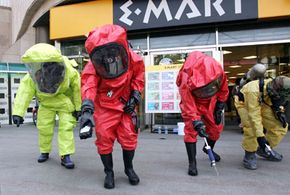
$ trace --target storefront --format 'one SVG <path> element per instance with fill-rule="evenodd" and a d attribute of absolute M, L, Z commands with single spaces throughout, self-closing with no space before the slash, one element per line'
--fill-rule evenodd
<path fill-rule="evenodd" d="M 109 23 L 118 24 L 128 29 L 128 37 L 133 49 L 143 57 L 146 65 L 146 79 L 148 79 L 150 71 L 160 73 L 154 82 L 146 82 L 144 101 L 140 109 L 143 126 L 147 125 L 152 126 L 152 131 L 160 126 L 172 131 L 181 120 L 178 106 L 179 98 L 175 83 L 176 72 L 189 53 L 195 50 L 203 51 L 214 57 L 222 63 L 227 74 L 230 88 L 234 84 L 236 79 L 241 78 L 248 69 L 256 63 L 261 61 L 269 64 L 268 75 L 274 77 L 280 75 L 290 75 L 290 24 L 289 20 L 290 12 L 290 2 L 285 0 L 272 1 L 268 0 L 235 0 L 213 1 L 207 0 L 199 1 L 181 0 L 131 1 L 119 0 L 109 1 L 99 0 L 52 8 L 50 12 L 50 39 L 55 40 L 62 50 L 63 54 L 75 59 L 80 65 L 80 72 L 89 58 L 84 47 L 85 35 L 96 26 Z M 226 118 L 226 125 L 232 125 L 236 115 L 230 97 L 225 110 Z M 162 73 L 165 66 L 171 69 L 168 74 Z M 152 66 L 160 66 L 157 68 L 148 68 Z M 164 66 L 162 61 L 167 61 Z"/>

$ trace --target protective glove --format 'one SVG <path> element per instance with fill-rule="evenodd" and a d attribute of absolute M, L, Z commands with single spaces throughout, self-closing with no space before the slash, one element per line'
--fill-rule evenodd
<path fill-rule="evenodd" d="M 285 128 L 287 127 L 287 117 L 285 113 L 285 107 L 281 105 L 277 104 L 279 105 L 273 104 L 272 108 L 274 112 L 275 116 L 275 118 L 279 120 L 281 123 L 284 129 Z"/>
<path fill-rule="evenodd" d="M 93 118 L 93 114 L 87 111 L 83 113 L 80 119 L 80 128 L 79 135 L 80 139 L 86 139 L 92 137 L 92 134 L 93 128 L 95 125 L 94 119 Z"/>
<path fill-rule="evenodd" d="M 287 126 L 287 118 L 285 113 L 283 112 L 276 112 L 277 119 L 282 123 L 283 128 L 286 128 Z"/>
<path fill-rule="evenodd" d="M 78 120 L 81 115 L 81 111 L 75 111 L 71 114 L 76 118 L 76 121 L 78 121 Z"/>
<path fill-rule="evenodd" d="M 259 147 L 263 149 L 264 151 L 266 147 L 266 145 L 270 146 L 269 142 L 267 141 L 265 137 L 258 137 L 257 140 Z"/>
<path fill-rule="evenodd" d="M 205 137 L 208 138 L 208 134 L 206 132 L 205 126 L 203 122 L 204 121 L 198 120 L 194 121 L 193 122 L 193 126 L 195 130 L 196 131 L 197 131 L 199 136 L 201 137 Z"/>
<path fill-rule="evenodd" d="M 219 101 L 217 101 L 215 106 L 214 115 L 214 119 L 216 124 L 219 125 L 221 123 L 222 119 L 223 111 L 224 107 L 224 103 Z"/>
<path fill-rule="evenodd" d="M 23 117 L 16 115 L 12 115 L 13 123 L 17 125 L 18 128 L 20 125 L 21 123 L 22 125 L 24 121 Z"/>
<path fill-rule="evenodd" d="M 124 111 L 124 112 L 132 114 L 134 112 L 136 105 L 138 105 L 141 100 L 141 93 L 139 91 L 135 90 L 134 89 L 131 93 L 129 100 L 127 101 L 124 108 L 123 107 Z"/>
<path fill-rule="evenodd" d="M 93 117 L 94 109 L 94 105 L 92 101 L 87 99 L 82 101 L 81 112 L 82 113 L 80 117 L 80 130 L 79 135 L 80 139 L 86 139 L 92 137 L 92 128 L 95 127 L 95 123 Z"/>

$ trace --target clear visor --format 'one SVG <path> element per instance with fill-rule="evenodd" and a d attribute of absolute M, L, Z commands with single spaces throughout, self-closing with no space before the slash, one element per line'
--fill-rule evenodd
<path fill-rule="evenodd" d="M 95 67 L 97 74 L 101 76 L 103 78 L 110 79 L 119 77 L 121 75 L 127 71 L 128 67 L 128 57 L 127 53 L 125 49 L 122 45 L 115 43 L 110 43 L 105 45 L 98 47 L 94 49 L 90 56 L 92 62 Z"/>
<path fill-rule="evenodd" d="M 58 89 L 64 78 L 65 72 L 65 67 L 63 63 L 61 62 L 43 62 L 41 63 L 34 63 L 26 64 L 26 66 L 33 80 L 37 85 L 39 91 L 52 94 L 57 92 Z"/>
<path fill-rule="evenodd" d="M 218 77 L 218 78 L 210 83 L 203 87 L 202 87 L 192 90 L 192 95 L 195 97 L 205 99 L 205 98 L 209 98 L 216 94 L 220 88 L 221 82 L 221 76 Z"/>

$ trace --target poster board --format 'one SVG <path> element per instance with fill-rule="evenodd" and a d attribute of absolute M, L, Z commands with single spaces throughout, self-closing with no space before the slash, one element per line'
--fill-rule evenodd
<path fill-rule="evenodd" d="M 180 96 L 178 91 L 178 87 L 176 85 L 176 78 L 178 74 L 179 70 L 182 66 L 182 64 L 176 64 L 172 65 L 166 65 L 150 66 L 146 66 L 145 85 L 145 113 L 180 113 L 179 103 L 180 101 Z"/>

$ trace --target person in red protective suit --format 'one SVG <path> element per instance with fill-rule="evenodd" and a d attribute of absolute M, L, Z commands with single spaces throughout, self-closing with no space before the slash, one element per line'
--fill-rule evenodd
<path fill-rule="evenodd" d="M 104 187 L 109 189 L 114 188 L 114 178 L 112 154 L 114 141 L 116 140 L 120 143 L 123 150 L 123 157 L 125 169 L 125 173 L 128 177 L 130 184 L 135 185 L 139 184 L 139 177 L 134 171 L 132 162 L 137 144 L 137 135 L 134 124 L 135 108 L 141 100 L 141 93 L 144 87 L 144 73 L 145 69 L 143 59 L 135 53 L 129 48 L 125 29 L 117 25 L 105 25 L 90 32 L 85 43 L 86 49 L 90 57 L 90 61 L 86 65 L 81 75 L 82 113 L 80 124 L 81 129 L 85 127 L 95 127 L 95 131 L 97 139 L 95 143 L 104 167 L 104 171 L 106 175 L 104 183 Z M 91 132 L 80 131 L 80 138 L 84 139 L 91 136 Z"/>
<path fill-rule="evenodd" d="M 184 140 L 188 156 L 189 163 L 188 174 L 192 176 L 199 175 L 196 166 L 196 150 L 197 134 L 201 137 L 206 137 L 208 143 L 211 147 L 213 149 L 216 142 L 218 140 L 223 129 L 222 118 L 223 109 L 229 93 L 226 76 L 220 64 L 215 59 L 195 50 L 188 57 L 179 72 L 176 82 L 181 98 L 180 106 L 181 110 L 181 114 L 185 124 L 184 132 L 185 132 Z M 220 161 L 220 156 L 213 151 L 215 161 Z M 205 145 L 202 150 L 207 153 Z"/>

